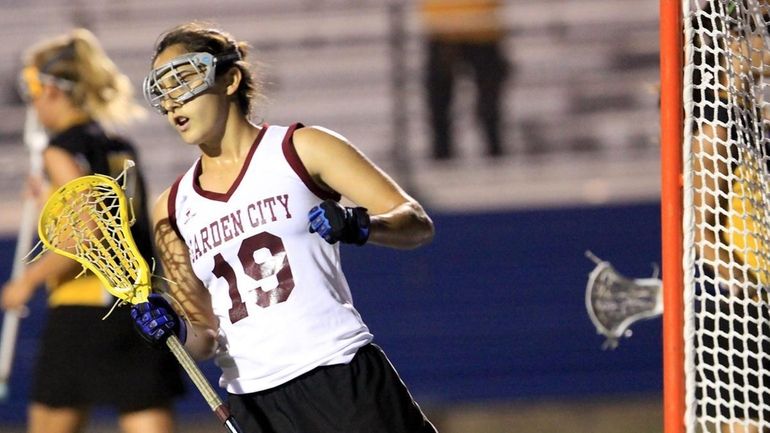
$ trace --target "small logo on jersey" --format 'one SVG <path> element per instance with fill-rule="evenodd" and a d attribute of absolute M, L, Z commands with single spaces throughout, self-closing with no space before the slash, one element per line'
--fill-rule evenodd
<path fill-rule="evenodd" d="M 183 220 L 183 224 L 188 224 L 190 220 L 194 217 L 195 217 L 196 213 L 192 212 L 192 211 L 189 207 L 186 211 L 185 209 Z"/>

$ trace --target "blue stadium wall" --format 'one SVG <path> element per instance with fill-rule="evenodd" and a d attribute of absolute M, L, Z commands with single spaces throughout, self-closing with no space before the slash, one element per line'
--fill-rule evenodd
<path fill-rule="evenodd" d="M 543 399 L 564 399 L 659 393 L 662 385 L 660 318 L 633 325 L 634 334 L 613 351 L 601 351 L 602 338 L 596 333 L 585 311 L 584 292 L 588 274 L 595 265 L 583 255 L 587 248 L 628 276 L 648 277 L 660 259 L 660 210 L 658 202 L 642 204 L 481 213 L 433 213 L 437 236 L 431 245 L 412 251 L 397 251 L 374 246 L 343 246 L 343 262 L 358 309 L 412 391 L 422 404 Z M 44 295 L 40 292 L 31 305 L 34 314 L 22 321 L 9 400 L 0 404 L 0 422 L 24 421 L 29 376 L 44 313 Z M 9 275 L 16 238 L 0 238 L 0 276 L 4 281 Z M 206 405 L 190 384 L 187 398 L 177 406 L 182 411 L 209 411 Z M 216 384 L 217 372 L 212 363 L 202 364 L 205 374 Z"/>

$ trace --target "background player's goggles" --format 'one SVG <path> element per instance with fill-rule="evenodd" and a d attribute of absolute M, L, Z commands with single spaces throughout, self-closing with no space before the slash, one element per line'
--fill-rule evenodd
<path fill-rule="evenodd" d="M 143 81 L 143 91 L 145 99 L 155 110 L 164 115 L 168 112 L 163 106 L 164 101 L 170 100 L 179 105 L 183 104 L 207 90 L 214 85 L 217 64 L 238 59 L 240 56 L 236 53 L 218 56 L 205 52 L 196 52 L 182 55 L 173 59 L 169 62 L 154 69 L 150 73 Z"/>
<path fill-rule="evenodd" d="M 63 90 L 67 91 L 72 90 L 74 84 L 72 81 L 42 73 L 34 66 L 28 66 L 23 68 L 19 76 L 18 83 L 19 94 L 26 103 L 38 97 L 42 92 L 44 85 L 53 85 Z"/>

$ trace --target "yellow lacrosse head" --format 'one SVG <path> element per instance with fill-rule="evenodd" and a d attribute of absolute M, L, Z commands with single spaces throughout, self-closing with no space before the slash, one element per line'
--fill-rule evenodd
<path fill-rule="evenodd" d="M 38 227 L 39 236 L 46 249 L 75 260 L 98 277 L 109 293 L 124 301 L 134 304 L 145 302 L 151 290 L 149 266 L 138 250 L 130 230 L 133 218 L 129 203 L 122 187 L 112 177 L 101 175 L 89 175 L 72 180 L 55 191 L 47 201 L 41 214 Z"/>

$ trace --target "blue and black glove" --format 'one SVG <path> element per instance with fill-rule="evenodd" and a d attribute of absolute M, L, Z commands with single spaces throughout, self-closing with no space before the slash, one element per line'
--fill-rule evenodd
<path fill-rule="evenodd" d="M 370 218 L 366 208 L 360 207 L 344 207 L 334 200 L 326 200 L 319 205 L 314 207 L 310 210 L 308 215 L 310 223 L 309 231 L 312 233 L 317 233 L 325 240 L 329 243 L 333 244 L 339 241 L 345 243 L 350 243 L 358 245 L 362 245 L 366 243 L 369 237 Z"/>
<path fill-rule="evenodd" d="M 173 309 L 167 300 L 160 294 L 153 293 L 149 295 L 147 302 L 140 303 L 131 307 L 131 316 L 133 320 L 135 328 L 142 338 L 152 346 L 161 348 L 172 333 L 176 336 L 183 345 L 186 340 L 186 324 Z"/>

